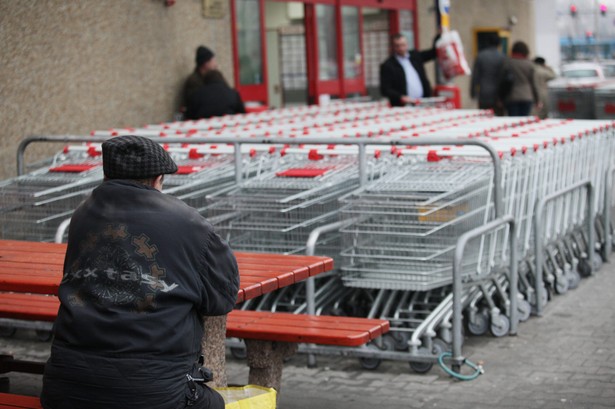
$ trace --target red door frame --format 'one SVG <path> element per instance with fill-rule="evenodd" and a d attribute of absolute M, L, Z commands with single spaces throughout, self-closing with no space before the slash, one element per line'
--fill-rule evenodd
<path fill-rule="evenodd" d="M 240 94 L 244 102 L 252 101 L 261 103 L 267 106 L 268 102 L 268 81 L 266 57 L 267 55 L 266 44 L 266 40 L 264 0 L 258 0 L 259 6 L 259 18 L 261 46 L 262 78 L 261 84 L 247 85 L 240 84 L 239 53 L 238 49 L 237 26 L 236 11 L 235 0 L 230 0 L 231 37 L 233 54 L 232 57 L 234 69 L 234 79 L 235 87 Z"/>
<path fill-rule="evenodd" d="M 416 6 L 416 0 L 272 0 L 282 2 L 299 1 L 305 4 L 305 34 L 308 88 L 308 103 L 312 104 L 317 103 L 320 95 L 325 94 L 335 95 L 342 98 L 351 93 L 366 94 L 364 71 L 364 57 L 361 63 L 361 71 L 359 77 L 351 79 L 344 79 L 344 59 L 342 18 L 341 6 L 348 6 L 380 8 L 389 10 L 389 33 L 393 34 L 400 31 L 399 18 L 399 10 L 410 10 L 413 14 L 415 47 L 418 47 L 418 26 Z M 319 62 L 316 9 L 316 4 L 329 4 L 335 6 L 338 68 L 338 80 L 319 80 Z M 264 0 L 259 0 L 261 52 L 263 79 L 262 83 L 257 85 L 241 85 L 239 81 L 239 62 L 235 0 L 230 0 L 231 34 L 232 42 L 235 86 L 244 101 L 256 101 L 268 104 L 268 88 L 265 16 Z M 364 55 L 363 32 L 363 17 L 359 9 L 359 38 L 361 55 Z"/>

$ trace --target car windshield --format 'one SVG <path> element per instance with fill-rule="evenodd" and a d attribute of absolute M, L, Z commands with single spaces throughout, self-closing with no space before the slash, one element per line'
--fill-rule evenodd
<path fill-rule="evenodd" d="M 607 77 L 615 77 L 615 65 L 604 65 L 603 68 L 604 75 Z"/>
<path fill-rule="evenodd" d="M 594 69 L 574 69 L 572 70 L 567 70 L 562 73 L 563 77 L 568 78 L 586 78 L 599 77 L 598 71 Z"/>

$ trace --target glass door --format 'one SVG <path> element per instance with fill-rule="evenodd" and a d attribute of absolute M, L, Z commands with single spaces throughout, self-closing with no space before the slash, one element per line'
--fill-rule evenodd
<path fill-rule="evenodd" d="M 263 27 L 263 0 L 231 0 L 231 7 L 232 19 L 234 72 L 235 85 L 245 103 L 247 108 L 253 103 L 268 104 L 267 81 L 266 65 L 264 63 L 266 53 L 265 40 L 265 31 Z"/>

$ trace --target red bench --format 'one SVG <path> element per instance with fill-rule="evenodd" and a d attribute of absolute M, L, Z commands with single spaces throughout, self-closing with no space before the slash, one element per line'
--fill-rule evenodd
<path fill-rule="evenodd" d="M 275 312 L 234 310 L 227 315 L 226 336 L 246 339 L 246 346 L 250 350 L 248 363 L 250 367 L 250 383 L 271 387 L 279 390 L 284 359 L 295 353 L 299 343 L 309 343 L 325 345 L 352 347 L 363 345 L 379 337 L 389 330 L 389 324 L 387 320 L 351 317 L 321 316 Z M 59 301 L 56 296 L 27 293 L 0 293 L 0 315 L 6 325 L 7 319 L 48 322 L 50 328 L 57 315 Z M 27 362 L 15 360 L 8 357 L 0 360 L 0 374 L 12 371 L 41 373 L 42 363 L 29 368 Z"/>
<path fill-rule="evenodd" d="M 14 409 L 19 408 L 38 409 L 42 408 L 38 397 L 24 396 L 5 393 L 0 393 L 0 409 Z"/>

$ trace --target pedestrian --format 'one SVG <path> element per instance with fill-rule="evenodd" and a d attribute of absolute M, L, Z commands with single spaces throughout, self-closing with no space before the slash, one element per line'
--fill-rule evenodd
<path fill-rule="evenodd" d="M 552 80 L 556 78 L 556 74 L 552 68 L 546 64 L 546 60 L 542 57 L 537 57 L 534 59 L 535 67 L 535 82 L 538 93 L 538 97 L 539 103 L 536 108 L 536 114 L 539 118 L 544 119 L 548 117 L 548 81 Z M 540 106 L 540 109 L 537 107 Z"/>
<path fill-rule="evenodd" d="M 534 70 L 534 64 L 528 59 L 529 51 L 528 45 L 521 41 L 518 41 L 513 44 L 511 51 L 511 56 L 504 62 L 500 77 L 499 86 L 499 97 L 503 102 L 509 116 L 525 116 L 530 115 L 534 103 L 539 104 L 537 90 L 535 85 Z"/>
<path fill-rule="evenodd" d="M 230 248 L 213 230 L 211 225 L 194 209 L 174 197 L 161 193 L 164 175 L 176 172 L 177 166 L 167 152 L 158 144 L 147 138 L 129 135 L 111 138 L 102 144 L 104 180 L 75 211 L 71 221 L 63 275 L 59 290 L 60 307 L 54 326 L 51 354 L 44 371 L 41 402 L 44 409 L 69 408 L 108 409 L 121 408 L 173 409 L 186 407 L 219 409 L 224 407 L 223 397 L 204 383 L 190 379 L 209 378 L 211 374 L 200 363 L 203 317 L 228 314 L 235 305 L 239 284 L 236 260 Z"/>
<path fill-rule="evenodd" d="M 420 98 L 430 97 L 432 94 L 431 86 L 426 74 L 424 63 L 436 59 L 436 54 L 435 43 L 439 37 L 435 38 L 431 49 L 421 51 L 413 50 L 409 51 L 409 47 L 406 37 L 402 34 L 398 33 L 391 37 L 391 41 L 393 52 L 380 66 L 380 91 L 383 96 L 389 99 L 391 106 L 402 106 L 415 103 Z"/>
<path fill-rule="evenodd" d="M 205 74 L 209 71 L 217 69 L 218 65 L 213 51 L 204 46 L 199 46 L 196 51 L 195 60 L 195 67 L 192 73 L 187 78 L 184 83 L 183 90 L 181 112 L 185 111 L 187 104 L 187 100 L 191 93 L 200 88 L 203 84 Z"/>
<path fill-rule="evenodd" d="M 245 113 L 245 107 L 240 95 L 237 91 L 229 86 L 221 72 L 215 69 L 207 72 L 203 78 L 203 84 L 188 96 L 186 108 L 186 119 L 191 120 L 216 116 L 230 115 L 240 113 Z"/>
<path fill-rule="evenodd" d="M 506 57 L 499 49 L 500 42 L 500 38 L 498 34 L 494 32 L 487 35 L 487 46 L 479 52 L 474 63 L 471 79 L 470 95 L 472 99 L 478 99 L 478 105 L 479 109 L 492 109 L 497 116 L 503 115 L 503 109 L 502 105 L 498 100 L 498 83 L 501 70 Z"/>

